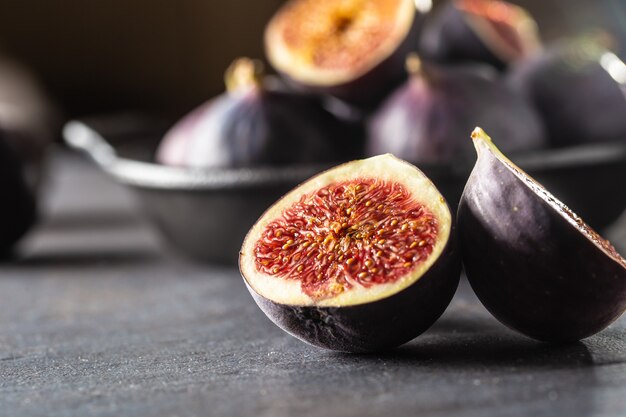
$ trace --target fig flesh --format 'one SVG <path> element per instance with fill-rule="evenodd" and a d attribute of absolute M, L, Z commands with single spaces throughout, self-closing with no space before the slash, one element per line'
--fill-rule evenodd
<path fill-rule="evenodd" d="M 554 147 L 561 147 L 593 142 L 626 141 L 626 65 L 614 54 L 603 47 L 595 39 L 583 38 L 561 42 L 550 46 L 539 55 L 522 63 L 509 74 L 508 82 L 514 90 L 525 96 L 537 109 L 544 122 L 550 143 Z"/>
<path fill-rule="evenodd" d="M 494 71 L 485 66 L 466 66 L 446 67 L 421 61 L 417 56 L 408 56 L 407 67 L 411 73 L 407 82 L 396 90 L 381 106 L 368 123 L 366 143 L 366 156 L 389 152 L 400 158 L 419 164 L 451 163 L 470 158 L 473 153 L 472 146 L 465 138 L 477 123 L 483 125 L 507 140 L 501 145 L 508 153 L 542 148 L 545 142 L 542 125 L 536 113 L 525 100 L 515 94 L 496 78 Z"/>
<path fill-rule="evenodd" d="M 465 188 L 458 211 L 458 233 L 464 265 L 470 284 L 485 307 L 502 323 L 534 339 L 552 342 L 571 342 L 590 336 L 602 330 L 621 315 L 626 310 L 626 262 L 607 241 L 602 238 L 562 203 L 503 155 L 481 129 L 476 129 L 472 136 L 479 157 Z"/>
<path fill-rule="evenodd" d="M 228 91 L 194 110 L 175 125 L 165 134 L 156 156 L 157 161 L 166 165 L 202 168 L 234 168 L 266 165 L 270 166 L 300 163 L 322 163 L 346 160 L 353 152 L 349 135 L 341 122 L 321 107 L 320 103 L 314 98 L 292 93 L 265 83 L 259 77 L 258 63 L 247 59 L 240 59 L 228 70 L 226 78 Z"/>
<path fill-rule="evenodd" d="M 319 94 L 327 94 L 363 107 L 371 107 L 404 78 L 403 63 L 405 55 L 417 47 L 417 37 L 422 15 L 430 9 L 431 1 L 395 0 L 291 0 L 278 11 L 266 27 L 265 38 L 266 55 L 274 68 L 298 88 Z"/>
<path fill-rule="evenodd" d="M 429 59 L 444 63 L 479 62 L 490 64 L 499 69 L 505 69 L 513 63 L 533 55 L 539 51 L 541 47 L 537 26 L 534 20 L 525 9 L 504 1 L 494 0 L 453 0 L 447 4 L 425 25 L 419 51 Z"/>
<path fill-rule="evenodd" d="M 430 180 L 415 167 L 388 154 L 364 160 L 349 162 L 317 175 L 290 192 L 264 213 L 245 238 L 240 255 L 240 271 L 249 290 L 258 305 L 272 321 L 284 330 L 305 342 L 328 349 L 351 352 L 367 352 L 393 348 L 414 338 L 431 326 L 447 307 L 457 287 L 460 273 L 460 259 L 455 247 L 452 217 L 447 204 Z"/>

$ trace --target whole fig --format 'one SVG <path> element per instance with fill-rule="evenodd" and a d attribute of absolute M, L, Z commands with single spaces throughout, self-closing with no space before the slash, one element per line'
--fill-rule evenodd
<path fill-rule="evenodd" d="M 156 155 L 158 161 L 167 165 L 191 167 L 245 167 L 265 165 L 281 165 L 299 163 L 321 163 L 343 160 L 354 151 L 350 134 L 342 123 L 322 107 L 316 98 L 293 93 L 272 85 L 259 76 L 259 63 L 248 59 L 239 59 L 228 69 L 226 76 L 227 92 L 202 105 L 183 118 L 166 133 Z"/>
<path fill-rule="evenodd" d="M 526 102 L 498 80 L 494 71 L 485 66 L 464 66 L 446 67 L 421 61 L 417 56 L 408 56 L 407 67 L 410 73 L 408 81 L 397 89 L 381 106 L 368 123 L 368 133 L 366 141 L 366 155 L 391 153 L 400 158 L 416 163 L 449 163 L 470 158 L 473 152 L 471 145 L 465 138 L 477 123 L 486 127 L 503 137 L 502 149 L 512 152 L 542 148 L 544 144 L 543 126 L 533 110 Z"/>
<path fill-rule="evenodd" d="M 508 77 L 508 83 L 513 89 L 526 97 L 537 109 L 544 122 L 550 144 L 555 147 L 560 147 L 593 142 L 626 141 L 626 65 L 613 53 L 603 47 L 601 42 L 596 38 L 583 37 L 559 42 L 548 47 L 541 54 L 522 63 L 511 71 Z"/>

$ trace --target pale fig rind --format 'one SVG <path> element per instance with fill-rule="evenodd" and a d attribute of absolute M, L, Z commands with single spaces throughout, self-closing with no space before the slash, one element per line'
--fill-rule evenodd
<path fill-rule="evenodd" d="M 474 134 L 478 160 L 465 188 L 457 214 L 458 235 L 466 273 L 472 287 L 483 304 L 496 318 L 509 327 L 537 340 L 553 342 L 569 342 L 579 340 L 599 332 L 620 316 L 626 310 L 626 261 L 576 216 L 499 152 L 485 134 L 481 131 Z"/>
<path fill-rule="evenodd" d="M 253 282 L 259 278 L 252 276 L 250 256 L 256 235 L 254 226 L 244 241 L 240 255 L 240 269 L 246 285 L 254 300 L 267 317 L 285 331 L 303 341 L 312 345 L 337 351 L 361 353 L 380 351 L 393 348 L 409 341 L 427 330 L 443 313 L 454 295 L 460 278 L 460 254 L 457 248 L 451 214 L 443 198 L 439 194 L 436 205 L 449 214 L 448 222 L 449 232 L 439 238 L 447 239 L 433 256 L 432 263 L 422 272 L 410 271 L 411 277 L 407 283 L 382 296 L 360 302 L 352 301 L 346 304 L 330 302 L 294 303 L 273 300 L 268 294 L 263 295 Z M 334 178 L 336 170 L 359 161 L 353 161 L 317 175 L 290 193 L 298 193 L 300 187 L 304 187 L 327 175 Z M 262 216 L 257 224 L 262 224 L 267 213 L 280 206 L 289 195 L 288 193 Z M 372 170 L 371 175 L 376 176 L 377 172 Z"/>

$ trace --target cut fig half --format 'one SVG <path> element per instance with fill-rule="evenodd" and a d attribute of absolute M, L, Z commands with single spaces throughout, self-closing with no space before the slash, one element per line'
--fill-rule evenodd
<path fill-rule="evenodd" d="M 482 129 L 477 128 L 472 135 L 479 158 L 466 185 L 459 208 L 457 220 L 461 250 L 467 276 L 478 297 L 488 310 L 504 324 L 528 336 L 542 341 L 561 342 L 576 341 L 599 332 L 620 316 L 626 310 L 626 262 L 611 245 L 548 191 L 525 173 L 498 150 Z"/>
<path fill-rule="evenodd" d="M 427 57 L 443 62 L 477 61 L 491 64 L 500 69 L 506 68 L 510 63 L 516 62 L 533 55 L 541 49 L 541 43 L 537 26 L 531 15 L 523 8 L 508 2 L 497 0 L 453 0 L 433 19 L 431 24 L 426 27 L 421 47 Z"/>
<path fill-rule="evenodd" d="M 417 46 L 416 32 L 421 13 L 430 10 L 430 1 L 396 0 L 291 0 L 280 9 L 268 24 L 265 35 L 266 55 L 274 68 L 298 86 L 306 90 L 333 95 L 346 101 L 365 105 L 377 100 L 395 84 L 404 79 L 403 62 L 405 54 Z"/>
<path fill-rule="evenodd" d="M 286 195 L 264 213 L 245 238 L 240 255 L 240 270 L 252 296 L 268 317 L 284 330 L 310 344 L 339 351 L 366 352 L 391 348 L 411 340 L 431 326 L 447 307 L 458 285 L 460 270 L 460 259 L 454 245 L 452 216 L 446 202 L 431 181 L 415 167 L 390 155 L 384 155 L 340 165 L 312 178 Z"/>

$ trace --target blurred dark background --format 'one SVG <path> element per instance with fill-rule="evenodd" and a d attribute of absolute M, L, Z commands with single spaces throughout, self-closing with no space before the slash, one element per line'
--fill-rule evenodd
<path fill-rule="evenodd" d="M 27 0 L 14 1 L 0 0 L 0 51 L 23 62 L 37 74 L 50 94 L 65 109 L 67 117 L 124 109 L 142 109 L 181 114 L 223 89 L 222 72 L 234 57 L 241 56 L 262 57 L 262 38 L 264 25 L 283 0 L 232 0 L 225 2 L 190 0 L 165 1 L 151 0 L 113 0 L 101 1 L 57 0 L 53 1 Z M 537 18 L 544 41 L 597 28 L 606 29 L 618 39 L 617 52 L 624 58 L 626 51 L 626 0 L 521 0 L 515 2 L 527 8 Z"/>

